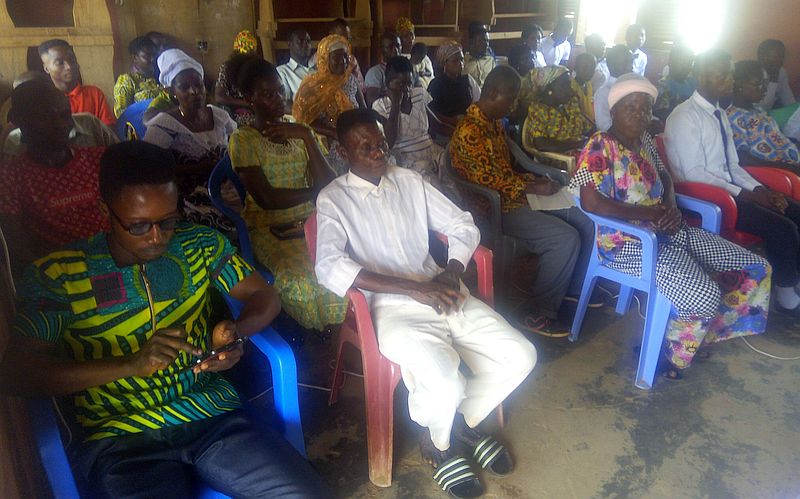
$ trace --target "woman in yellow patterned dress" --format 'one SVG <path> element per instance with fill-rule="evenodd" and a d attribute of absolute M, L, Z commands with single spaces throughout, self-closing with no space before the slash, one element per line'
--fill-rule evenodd
<path fill-rule="evenodd" d="M 241 178 L 248 192 L 244 210 L 242 214 L 247 223 L 255 256 L 275 274 L 275 286 L 281 297 L 284 310 L 305 328 L 320 330 L 343 321 L 346 309 L 346 301 L 327 291 L 317 283 L 302 233 L 302 223 L 314 209 L 314 201 L 319 191 L 336 177 L 325 158 L 325 152 L 310 127 L 294 122 L 291 116 L 284 116 L 284 90 L 278 73 L 273 65 L 261 59 L 247 62 L 240 71 L 238 85 L 255 112 L 253 125 L 241 127 L 231 136 L 229 151 L 233 166 Z M 277 230 L 295 223 L 294 230 Z"/>
<path fill-rule="evenodd" d="M 520 105 L 527 106 L 527 115 L 523 129 L 523 143 L 527 148 L 545 152 L 568 153 L 578 153 L 593 130 L 593 124 L 581 111 L 579 102 L 572 88 L 570 70 L 562 66 L 550 66 L 542 68 L 535 68 L 524 78 L 520 95 Z"/>

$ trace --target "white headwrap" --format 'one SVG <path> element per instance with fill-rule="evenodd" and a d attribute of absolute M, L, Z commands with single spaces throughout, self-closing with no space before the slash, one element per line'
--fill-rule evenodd
<path fill-rule="evenodd" d="M 656 87 L 646 78 L 636 73 L 628 73 L 619 77 L 610 89 L 608 99 L 609 105 L 609 109 L 613 108 L 616 103 L 629 94 L 639 92 L 649 94 L 655 100 L 658 94 Z"/>
<path fill-rule="evenodd" d="M 203 67 L 199 62 L 193 59 L 180 49 L 168 49 L 158 57 L 157 62 L 160 72 L 159 81 L 165 87 L 170 87 L 176 76 L 181 72 L 188 69 L 193 69 L 199 73 L 202 79 L 204 75 Z"/>

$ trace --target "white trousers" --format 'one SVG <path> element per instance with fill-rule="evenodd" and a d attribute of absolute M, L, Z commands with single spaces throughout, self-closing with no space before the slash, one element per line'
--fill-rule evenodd
<path fill-rule="evenodd" d="M 468 426 L 475 427 L 486 418 L 530 373 L 538 359 L 535 347 L 518 331 L 490 307 L 474 297 L 468 297 L 461 311 L 447 316 L 438 314 L 429 306 L 415 302 L 386 304 L 373 306 L 372 314 L 381 353 L 400 366 L 403 380 L 409 392 L 408 405 L 411 419 L 429 429 L 432 442 L 441 451 L 449 449 L 452 426 L 456 411 L 462 413 Z M 458 369 L 462 359 L 472 373 L 467 378 Z"/>

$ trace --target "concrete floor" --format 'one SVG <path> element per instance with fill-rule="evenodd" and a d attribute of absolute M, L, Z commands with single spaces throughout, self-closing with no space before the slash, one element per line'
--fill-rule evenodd
<path fill-rule="evenodd" d="M 611 307 L 589 311 L 579 342 L 532 337 L 540 356 L 534 372 L 505 403 L 507 425 L 498 435 L 516 457 L 516 471 L 502 480 L 482 473 L 487 498 L 637 497 L 668 498 L 800 498 L 800 400 L 797 389 L 800 378 L 800 361 L 778 361 L 758 355 L 739 339 L 710 346 L 711 358 L 695 362 L 680 382 L 657 379 L 655 389 L 649 392 L 634 388 L 633 381 L 637 359 L 632 350 L 639 342 L 643 322 L 633 308 L 625 317 L 616 316 Z M 326 392 L 301 387 L 301 405 L 309 458 L 340 498 L 445 498 L 431 479 L 432 469 L 421 462 L 417 445 L 422 430 L 409 419 L 402 382 L 395 395 L 395 457 L 393 485 L 382 490 L 368 480 L 362 380 L 348 375 L 339 403 L 328 408 Z M 749 339 L 754 346 L 780 356 L 800 356 L 800 323 L 774 312 L 766 335 Z M 301 382 L 328 387 L 333 344 L 312 336 L 298 352 Z M 359 371 L 357 360 L 347 367 Z"/>

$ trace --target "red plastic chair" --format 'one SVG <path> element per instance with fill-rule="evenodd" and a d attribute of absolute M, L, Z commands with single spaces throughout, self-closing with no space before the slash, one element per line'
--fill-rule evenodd
<path fill-rule="evenodd" d="M 392 478 L 393 444 L 393 398 L 395 389 L 401 378 L 400 367 L 383 356 L 379 351 L 377 338 L 371 318 L 369 307 L 362 292 L 356 288 L 348 290 L 348 308 L 344 322 L 341 327 L 329 404 L 335 404 L 344 378 L 342 357 L 344 344 L 349 343 L 361 352 L 365 397 L 369 470 L 370 482 L 381 487 L 390 487 Z M 472 256 L 477 268 L 479 298 L 492 307 L 494 302 L 492 251 L 480 245 Z M 316 261 L 316 239 L 317 229 L 316 212 L 307 219 L 304 228 L 306 241 L 312 262 Z M 503 426 L 502 404 L 497 410 L 498 422 Z M 437 235 L 444 243 L 448 242 L 444 236 Z"/>
<path fill-rule="evenodd" d="M 737 230 L 736 225 L 738 217 L 738 209 L 734 198 L 729 192 L 722 188 L 709 184 L 697 182 L 675 182 L 675 192 L 713 203 L 720 207 L 722 214 L 722 221 L 720 234 L 725 238 L 744 247 L 749 247 L 761 242 L 761 238 L 753 234 Z M 663 136 L 659 134 L 655 138 L 659 155 L 663 163 L 674 179 L 666 151 Z M 771 182 L 775 180 L 777 189 L 782 193 L 787 184 L 783 181 L 790 182 L 784 177 L 782 181 L 777 175 L 768 172 L 763 178 Z M 774 188 L 771 184 L 756 178 L 769 187 Z M 791 193 L 791 183 L 788 189 Z"/>
<path fill-rule="evenodd" d="M 751 176 L 764 185 L 793 199 L 797 199 L 795 189 L 800 187 L 800 177 L 789 171 L 774 167 L 754 165 L 745 167 L 744 168 Z"/>

